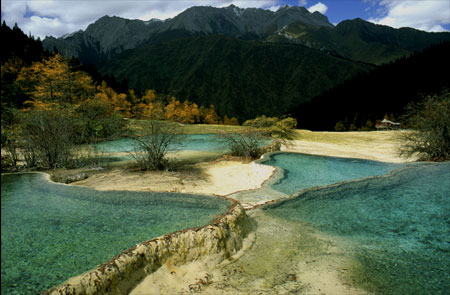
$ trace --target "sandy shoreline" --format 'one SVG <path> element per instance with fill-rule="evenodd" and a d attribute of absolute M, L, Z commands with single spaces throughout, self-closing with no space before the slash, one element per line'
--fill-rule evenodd
<path fill-rule="evenodd" d="M 121 190 L 144 191 L 174 192 L 185 193 L 215 195 L 225 196 L 238 191 L 255 189 L 259 188 L 266 179 L 270 178 L 276 168 L 272 167 L 253 163 L 246 163 L 236 160 L 218 160 L 220 161 L 198 163 L 194 165 L 194 172 L 175 172 L 171 171 L 159 172 L 135 172 L 125 171 L 119 168 L 104 173 L 100 173 L 84 180 L 73 183 L 72 185 L 77 185 L 88 186 L 100 190 Z"/>
<path fill-rule="evenodd" d="M 239 160 L 223 158 L 215 161 L 201 162 L 193 165 L 191 171 L 139 172 L 128 171 L 118 167 L 106 172 L 96 174 L 86 179 L 72 184 L 87 186 L 100 190 L 121 190 L 175 192 L 226 196 L 236 192 L 260 188 L 263 183 L 272 176 L 275 170 L 273 167 L 251 163 L 245 163 Z M 397 163 L 412 161 L 401 158 L 397 155 L 398 141 L 398 132 L 347 132 L 343 133 L 331 132 L 314 132 L 303 130 L 298 130 L 300 140 L 295 140 L 287 147 L 282 147 L 281 151 L 341 157 L 357 158 Z M 181 152 L 170 156 L 202 158 L 203 152 Z"/>
<path fill-rule="evenodd" d="M 354 158 L 373 160 L 382 162 L 401 163 L 414 161 L 414 158 L 409 159 L 401 158 L 398 154 L 398 150 L 401 143 L 398 136 L 404 131 L 374 131 L 342 132 L 314 132 L 307 130 L 298 130 L 299 139 L 293 141 L 289 147 L 282 147 L 282 151 L 303 153 L 327 156 Z"/>

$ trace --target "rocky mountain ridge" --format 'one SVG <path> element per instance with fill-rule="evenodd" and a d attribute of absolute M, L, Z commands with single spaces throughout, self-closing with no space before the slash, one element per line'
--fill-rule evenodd
<path fill-rule="evenodd" d="M 175 17 L 163 21 L 155 19 L 147 21 L 131 20 L 113 16 L 104 16 L 88 26 L 86 30 L 72 33 L 59 38 L 47 37 L 43 40 L 44 49 L 51 50 L 56 49 L 64 55 L 76 57 L 86 63 L 97 64 L 110 57 L 125 50 L 134 48 L 145 42 L 162 42 L 179 38 L 199 35 L 220 34 L 243 39 L 263 39 L 270 35 L 275 33 L 285 26 L 295 22 L 299 22 L 316 27 L 332 27 L 326 16 L 317 12 L 311 13 L 304 7 L 288 6 L 282 7 L 275 12 L 268 10 L 253 8 L 244 9 L 231 5 L 224 8 L 219 8 L 202 6 L 192 7 L 187 9 Z"/>
<path fill-rule="evenodd" d="M 319 27 L 332 27 L 327 17 L 319 13 L 310 13 L 306 8 L 294 6 L 291 7 L 287 6 L 282 7 L 275 12 L 268 10 L 253 8 L 243 9 L 233 5 L 224 8 L 206 7 L 202 6 L 189 8 L 173 19 L 167 20 L 162 26 L 160 31 L 173 30 L 179 29 L 194 33 L 211 34 L 223 34 L 232 37 L 243 37 L 253 35 L 254 38 L 263 38 L 276 32 L 286 25 L 297 22 Z"/>
<path fill-rule="evenodd" d="M 312 48 L 324 50 L 352 60 L 378 64 L 389 62 L 401 57 L 410 55 L 411 53 L 420 51 L 434 44 L 438 44 L 450 40 L 450 33 L 446 32 L 438 33 L 430 33 L 409 28 L 405 28 L 395 29 L 388 26 L 378 25 L 357 18 L 353 20 L 346 20 L 341 22 L 334 27 L 316 27 L 310 26 L 300 23 L 293 23 L 283 28 L 275 34 L 270 36 L 267 40 L 273 42 L 283 42 L 299 44 Z"/>
<path fill-rule="evenodd" d="M 113 56 L 126 50 L 133 49 L 143 44 L 150 43 L 162 43 L 177 39 L 208 35 L 220 35 L 247 40 L 259 40 L 280 43 L 295 43 L 353 60 L 376 64 L 382 64 L 424 49 L 434 44 L 450 40 L 450 32 L 430 33 L 409 28 L 396 29 L 386 26 L 373 24 L 358 18 L 353 20 L 346 20 L 334 26 L 329 22 L 327 17 L 317 12 L 311 13 L 305 7 L 291 6 L 284 6 L 275 11 L 253 8 L 243 9 L 233 5 L 222 8 L 206 6 L 197 6 L 189 8 L 173 18 L 165 20 L 152 19 L 147 21 L 126 19 L 114 16 L 104 16 L 88 26 L 85 31 L 79 31 L 67 34 L 60 38 L 46 37 L 43 42 L 44 48 L 48 50 L 56 49 L 65 56 L 78 58 L 84 63 L 97 65 L 101 64 Z"/>

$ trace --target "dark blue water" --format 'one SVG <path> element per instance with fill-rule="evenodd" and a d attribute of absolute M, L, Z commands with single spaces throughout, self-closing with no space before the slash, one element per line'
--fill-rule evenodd
<path fill-rule="evenodd" d="M 171 193 L 101 192 L 86 188 L 74 187 L 51 183 L 41 174 L 2 175 L 1 184 L 1 286 L 2 294 L 36 294 L 69 278 L 91 269 L 140 242 L 181 229 L 205 225 L 227 210 L 230 203 L 223 199 L 211 197 Z"/>
<path fill-rule="evenodd" d="M 272 189 L 288 194 L 293 194 L 301 189 L 341 182 L 347 180 L 358 179 L 366 177 L 386 174 L 397 168 L 403 167 L 404 164 L 387 163 L 360 159 L 353 159 L 333 157 L 328 157 L 295 153 L 278 153 L 270 156 L 268 160 L 264 161 L 263 164 L 276 166 L 284 169 L 284 177 L 274 184 L 272 184 Z"/>
<path fill-rule="evenodd" d="M 269 213 L 282 218 L 308 223 L 325 232 L 345 238 L 351 246 L 347 251 L 357 262 L 352 269 L 353 278 L 360 287 L 377 294 L 449 294 L 450 286 L 450 162 L 439 164 L 423 164 L 401 169 L 386 177 L 372 178 L 319 189 L 306 190 L 295 198 L 280 202 L 266 208 Z M 303 180 L 290 178 L 292 182 L 299 183 Z M 326 167 L 335 166 L 327 161 Z M 325 169 L 324 174 L 329 170 Z"/>

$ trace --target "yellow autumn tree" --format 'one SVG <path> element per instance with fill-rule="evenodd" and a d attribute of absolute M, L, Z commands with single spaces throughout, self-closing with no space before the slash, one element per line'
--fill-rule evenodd
<path fill-rule="evenodd" d="M 67 61 L 59 53 L 40 62 L 35 62 L 29 67 L 24 67 L 18 75 L 17 80 L 23 91 L 33 99 L 27 103 L 33 106 L 42 103 L 49 103 L 72 104 L 85 100 L 94 94 L 95 87 L 90 76 L 84 72 L 78 71 L 72 72 Z"/>
<path fill-rule="evenodd" d="M 164 106 L 162 102 L 158 97 L 154 90 L 147 90 L 140 100 L 139 103 L 134 106 L 134 113 L 137 118 L 150 119 L 160 119 L 164 118 Z"/>
<path fill-rule="evenodd" d="M 197 104 L 194 103 L 187 100 L 182 104 L 181 109 L 181 123 L 186 123 L 191 124 L 195 123 L 199 121 L 200 115 L 199 109 Z"/>
<path fill-rule="evenodd" d="M 226 115 L 225 115 L 223 120 L 223 124 L 226 125 L 234 125 L 238 126 L 239 124 L 238 119 L 234 117 L 230 118 Z"/>
<path fill-rule="evenodd" d="M 137 94 L 136 94 L 134 89 L 129 89 L 127 95 L 127 101 L 129 101 L 132 107 L 132 112 L 133 114 L 133 109 L 140 101 L 140 100 Z"/>
<path fill-rule="evenodd" d="M 217 114 L 215 110 L 215 106 L 213 104 L 208 108 L 202 108 L 201 115 L 201 116 L 203 123 L 208 124 L 219 124 L 221 123 L 221 119 L 220 118 Z"/>
<path fill-rule="evenodd" d="M 115 92 L 112 88 L 108 87 L 104 80 L 101 85 L 97 86 L 97 92 L 94 98 L 105 103 L 106 103 L 112 107 L 114 111 L 120 114 L 125 117 L 131 117 L 131 104 L 127 100 L 127 95 L 123 93 L 119 93 Z"/>
<path fill-rule="evenodd" d="M 46 102 L 42 100 L 38 99 L 33 99 L 35 100 L 29 101 L 24 102 L 30 106 L 22 110 L 26 112 L 32 110 L 30 109 L 35 109 L 44 111 L 49 111 L 58 107 L 59 104 L 58 104 L 54 102 Z"/>
<path fill-rule="evenodd" d="M 133 89 L 129 89 L 127 95 L 127 100 L 130 104 L 130 109 L 131 117 L 134 118 L 139 118 L 139 111 L 138 107 L 137 107 L 140 102 L 140 99 Z"/>
<path fill-rule="evenodd" d="M 197 104 L 193 103 L 188 100 L 186 100 L 182 103 L 173 97 L 172 97 L 169 103 L 165 108 L 165 119 L 185 124 L 191 124 L 199 122 L 200 118 L 200 111 Z"/>
<path fill-rule="evenodd" d="M 180 108 L 181 103 L 173 97 L 172 96 L 169 102 L 165 107 L 164 109 L 165 111 L 165 118 L 168 120 L 179 122 L 181 117 L 181 106 Z"/>

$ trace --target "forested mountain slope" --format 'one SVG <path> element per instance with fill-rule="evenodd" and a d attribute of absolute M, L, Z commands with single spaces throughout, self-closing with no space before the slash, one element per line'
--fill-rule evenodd
<path fill-rule="evenodd" d="M 360 73 L 370 70 L 373 66 L 344 59 L 299 45 L 289 44 L 279 44 L 256 41 L 247 41 L 221 36 L 206 36 L 172 41 L 167 43 L 150 44 L 126 51 L 105 63 L 101 68 L 101 72 L 112 74 L 119 79 L 128 79 L 130 87 L 138 89 L 154 89 L 159 93 L 169 93 L 184 100 L 188 99 L 200 105 L 208 106 L 214 104 L 219 114 L 237 117 L 240 121 L 264 114 L 270 116 L 285 114 L 291 108 L 307 101 L 326 90 Z"/>
<path fill-rule="evenodd" d="M 341 121 L 347 130 L 353 125 L 358 128 L 368 127 L 367 120 L 374 124 L 376 120 L 381 120 L 386 114 L 397 119 L 404 113 L 405 107 L 408 103 L 419 101 L 423 95 L 436 94 L 445 89 L 450 89 L 449 71 L 450 67 L 450 41 L 426 49 L 407 58 L 403 58 L 394 63 L 384 65 L 372 71 L 354 78 L 316 97 L 310 102 L 293 109 L 289 112 L 298 120 L 300 128 L 316 130 L 334 130 L 335 124 Z"/>
<path fill-rule="evenodd" d="M 446 41 L 450 41 L 450 33 L 446 32 L 436 33 L 430 33 L 409 28 L 405 28 L 395 29 L 388 26 L 374 24 L 358 18 L 356 19 L 343 21 L 334 27 L 316 27 L 299 23 L 292 23 L 267 39 L 273 42 L 286 42 L 300 44 L 327 52 L 331 52 L 353 60 L 377 64 L 381 64 L 386 63 L 424 49 L 432 45 L 441 43 Z"/>

